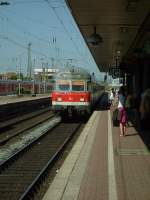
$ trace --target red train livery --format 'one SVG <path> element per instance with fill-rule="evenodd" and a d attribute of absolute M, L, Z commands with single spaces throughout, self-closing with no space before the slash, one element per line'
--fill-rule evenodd
<path fill-rule="evenodd" d="M 51 92 L 53 88 L 53 84 L 48 82 L 45 83 L 45 85 L 44 87 L 44 83 L 35 81 L 34 83 L 31 81 L 20 81 L 20 88 L 23 88 L 24 92 L 27 92 L 32 93 L 33 91 L 33 83 L 34 85 L 34 93 L 38 94 L 39 93 L 45 93 L 43 92 L 47 93 Z M 19 81 L 15 80 L 0 80 L 0 95 L 7 95 L 16 94 L 18 90 L 19 85 Z M 22 93 L 22 90 L 21 91 Z"/>
<path fill-rule="evenodd" d="M 65 112 L 69 114 L 70 113 L 76 112 L 81 114 L 82 113 L 91 113 L 92 109 L 93 106 L 100 97 L 102 93 L 104 88 L 97 83 L 92 77 L 89 73 L 82 69 L 73 69 L 64 71 L 57 74 L 55 78 L 55 82 L 54 91 L 52 91 L 52 107 L 54 111 L 58 111 L 62 113 Z"/>

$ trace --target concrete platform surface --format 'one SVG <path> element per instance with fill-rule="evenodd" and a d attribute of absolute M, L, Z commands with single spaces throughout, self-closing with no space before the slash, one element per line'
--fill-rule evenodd
<path fill-rule="evenodd" d="M 150 156 L 149 145 L 143 139 L 140 134 L 133 126 L 127 127 L 127 134 L 124 138 L 119 136 L 119 127 L 112 127 L 111 112 L 109 111 L 95 111 L 66 159 L 43 198 L 43 200 L 150 200 Z"/>

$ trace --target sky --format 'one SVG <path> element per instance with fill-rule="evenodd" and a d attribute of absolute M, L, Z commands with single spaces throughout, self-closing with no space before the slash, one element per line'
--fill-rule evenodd
<path fill-rule="evenodd" d="M 81 67 L 88 70 L 91 74 L 93 71 L 98 79 L 103 80 L 104 74 L 99 71 L 93 58 L 75 22 L 68 9 L 64 0 L 7 0 L 0 1 L 1 2 L 8 2 L 10 5 L 0 5 L 0 73 L 3 73 L 13 71 L 17 72 L 20 71 L 25 74 L 27 74 L 28 56 L 28 47 L 30 43 L 30 52 L 32 63 L 33 68 L 41 68 L 41 66 L 46 66 L 47 64 L 49 68 L 63 68 L 68 65 L 73 66 Z"/>

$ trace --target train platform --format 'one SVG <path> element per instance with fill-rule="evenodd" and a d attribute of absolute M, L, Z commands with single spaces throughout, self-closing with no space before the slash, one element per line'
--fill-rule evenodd
<path fill-rule="evenodd" d="M 0 105 L 14 103 L 24 101 L 37 100 L 37 99 L 50 97 L 50 94 L 38 94 L 35 96 L 29 95 L 17 96 L 19 95 L 14 95 L 0 96 Z"/>
<path fill-rule="evenodd" d="M 95 111 L 89 120 L 74 146 L 62 165 L 49 188 L 45 194 L 42 200 L 150 200 L 150 137 L 149 132 L 141 132 L 131 124 L 127 129 L 127 133 L 125 137 L 121 137 L 119 134 L 119 127 L 113 127 L 112 122 L 112 112 L 109 110 L 104 110 L 102 111 Z"/>

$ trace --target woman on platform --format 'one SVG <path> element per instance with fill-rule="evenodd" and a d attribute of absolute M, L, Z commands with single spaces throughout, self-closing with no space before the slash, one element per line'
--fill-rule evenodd
<path fill-rule="evenodd" d="M 126 132 L 126 128 L 127 116 L 125 108 L 125 102 L 126 100 L 124 87 L 122 86 L 121 86 L 118 92 L 118 111 L 119 109 L 118 116 L 119 120 L 120 132 L 120 136 L 125 136 Z"/>

